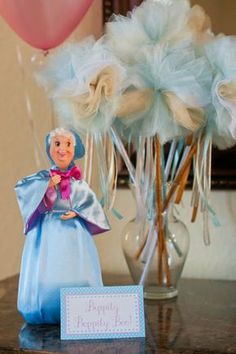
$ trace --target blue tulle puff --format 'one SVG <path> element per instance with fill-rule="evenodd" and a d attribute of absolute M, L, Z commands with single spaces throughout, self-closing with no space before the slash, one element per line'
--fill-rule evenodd
<path fill-rule="evenodd" d="M 194 112 L 201 116 L 202 121 L 199 127 L 205 124 L 203 108 L 209 104 L 210 100 L 210 90 L 212 77 L 210 68 L 206 59 L 202 57 L 196 57 L 194 49 L 188 46 L 184 48 L 184 56 L 182 47 L 172 50 L 167 46 L 158 46 L 144 53 L 144 60 L 132 66 L 130 70 L 130 75 L 133 79 L 135 89 L 152 88 L 154 92 L 151 106 L 147 111 L 127 117 L 122 120 L 127 136 L 127 131 L 133 136 L 139 136 L 148 137 L 158 135 L 162 144 L 176 137 L 185 136 L 191 133 L 195 129 L 189 129 L 189 125 L 182 112 L 191 114 L 192 118 Z M 175 103 L 171 105 L 169 99 L 170 94 Z M 180 114 L 176 111 L 180 109 Z"/>
<path fill-rule="evenodd" d="M 49 96 L 53 102 L 54 108 L 61 122 L 65 125 L 76 127 L 79 131 L 94 132 L 104 132 L 109 128 L 115 116 L 119 97 L 122 91 L 122 83 L 125 76 L 125 69 L 115 57 L 106 45 L 103 40 L 95 41 L 91 36 L 82 42 L 66 44 L 50 57 L 45 65 L 36 75 L 38 81 L 47 91 Z"/>
<path fill-rule="evenodd" d="M 128 64 L 134 63 L 143 53 L 140 49 L 146 48 L 147 52 L 152 46 L 167 44 L 173 47 L 177 46 L 185 42 L 190 43 L 197 42 L 197 39 L 194 26 L 190 24 L 194 19 L 198 21 L 197 25 L 199 28 L 199 19 L 196 18 L 200 13 L 194 10 L 194 15 L 188 0 L 162 1 L 147 0 L 142 2 L 142 4 L 127 15 L 127 17 L 121 16 L 114 16 L 111 22 L 107 23 L 106 28 L 106 34 L 108 42 L 114 53 L 124 62 Z M 204 13 L 200 14 L 203 18 L 202 23 L 204 22 Z M 206 32 L 209 29 L 202 29 Z"/>
<path fill-rule="evenodd" d="M 236 140 L 236 37 L 232 36 L 220 36 L 213 41 L 206 45 L 205 50 L 214 75 L 211 92 L 212 98 L 212 107 L 208 109 L 209 114 L 208 125 L 209 125 L 208 129 L 213 136 L 213 142 L 219 149 L 225 149 L 234 145 Z"/>

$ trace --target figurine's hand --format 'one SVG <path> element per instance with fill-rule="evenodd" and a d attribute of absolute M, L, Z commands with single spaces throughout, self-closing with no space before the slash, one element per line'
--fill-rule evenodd
<path fill-rule="evenodd" d="M 62 215 L 61 218 L 62 220 L 66 220 L 76 217 L 77 214 L 76 213 L 72 211 L 68 211 L 68 212 Z"/>
<path fill-rule="evenodd" d="M 59 175 L 56 175 L 52 176 L 49 183 L 49 187 L 53 187 L 61 182 L 61 176 Z"/>

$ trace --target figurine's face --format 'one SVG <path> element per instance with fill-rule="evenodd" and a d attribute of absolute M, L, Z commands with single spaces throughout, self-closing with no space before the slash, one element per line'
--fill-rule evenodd
<path fill-rule="evenodd" d="M 56 135 L 57 136 L 53 137 L 50 145 L 50 155 L 56 166 L 61 169 L 65 170 L 70 164 L 73 159 L 75 149 L 72 137 L 68 136 Z"/>

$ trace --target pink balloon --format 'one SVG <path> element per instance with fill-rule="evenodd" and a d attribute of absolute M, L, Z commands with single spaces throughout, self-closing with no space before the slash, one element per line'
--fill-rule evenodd
<path fill-rule="evenodd" d="M 55 47 L 62 43 L 67 38 L 80 22 L 86 13 L 93 0 L 0 0 L 0 13 L 16 33 L 24 40 L 33 46 L 45 50 Z"/>

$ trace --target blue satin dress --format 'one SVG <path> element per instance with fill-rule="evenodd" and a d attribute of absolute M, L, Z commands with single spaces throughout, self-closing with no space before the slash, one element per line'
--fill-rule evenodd
<path fill-rule="evenodd" d="M 50 177 L 49 171 L 43 171 L 24 178 L 16 184 L 16 192 L 19 205 L 25 224 L 25 232 L 26 236 L 22 258 L 18 294 L 18 309 L 27 323 L 38 324 L 44 323 L 53 324 L 60 322 L 60 287 L 102 286 L 101 269 L 95 244 L 91 235 L 106 231 L 110 228 L 102 208 L 95 195 L 83 180 L 71 179 L 71 190 L 70 199 L 63 200 L 60 195 L 60 191 L 55 189 L 49 190 L 48 185 Z M 60 216 L 69 210 L 73 210 L 78 216 L 68 220 L 61 220 Z M 48 208 L 46 194 L 51 203 Z"/>

